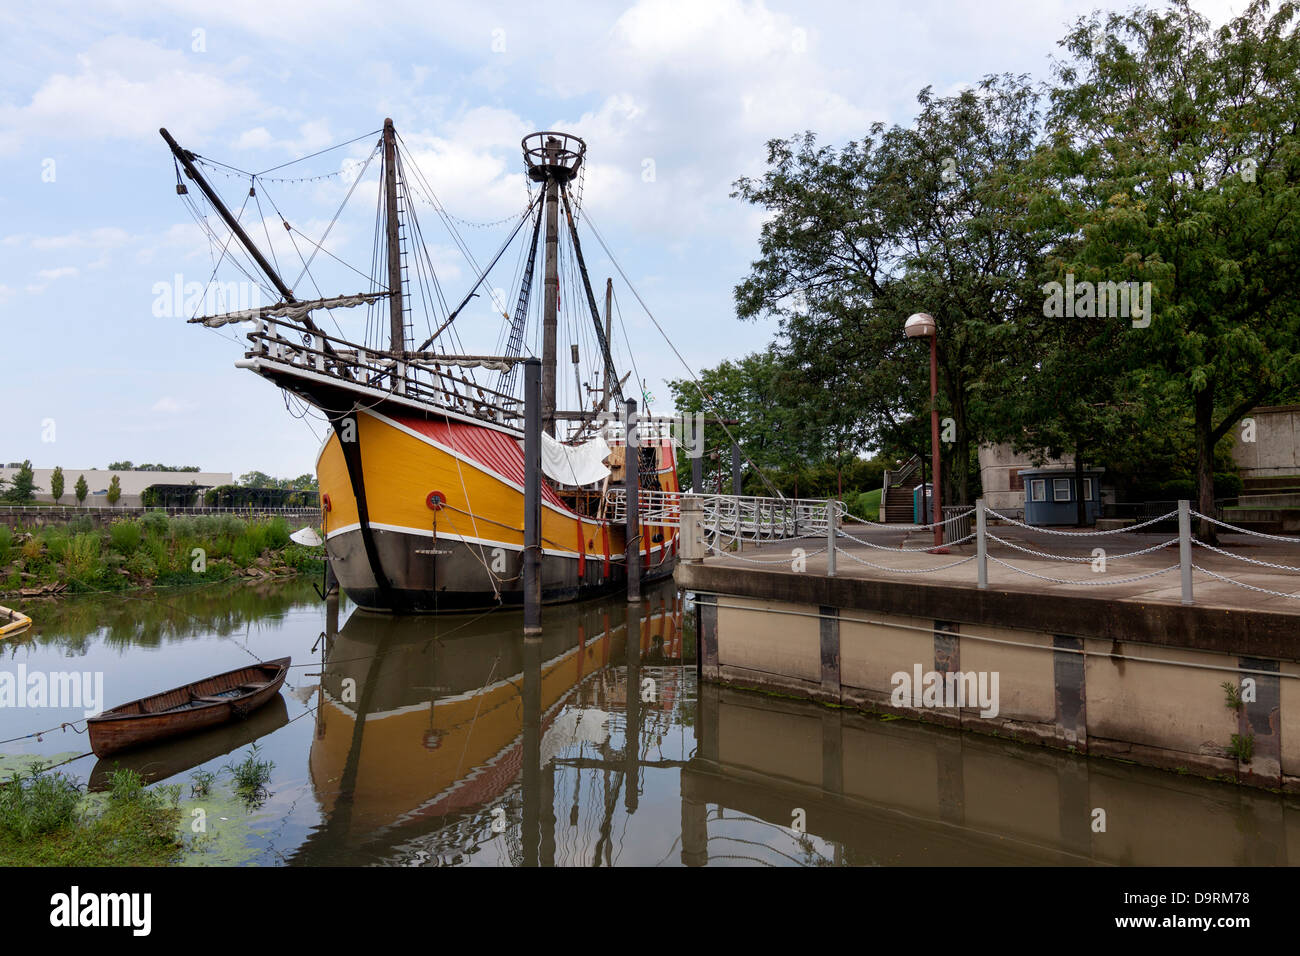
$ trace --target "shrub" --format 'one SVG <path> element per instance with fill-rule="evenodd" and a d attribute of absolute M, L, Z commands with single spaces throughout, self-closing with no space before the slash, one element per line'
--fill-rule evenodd
<path fill-rule="evenodd" d="M 237 537 L 243 533 L 247 526 L 245 521 L 233 515 L 221 515 L 216 517 L 218 533 L 233 538 Z"/>
<path fill-rule="evenodd" d="M 9 561 L 13 537 L 12 531 L 7 524 L 0 524 L 0 565 L 6 564 Z"/>
<path fill-rule="evenodd" d="M 70 535 L 90 532 L 95 530 L 95 525 L 91 518 L 85 517 L 79 517 L 67 522 L 66 529 Z"/>
<path fill-rule="evenodd" d="M 167 514 L 163 511 L 148 511 L 142 516 L 141 523 L 145 534 L 152 536 L 165 536 L 168 532 L 170 520 Z"/>
<path fill-rule="evenodd" d="M 121 554 L 130 556 L 139 546 L 142 539 L 142 531 L 141 524 L 131 519 L 119 519 L 110 526 L 109 536 L 111 549 Z"/>
<path fill-rule="evenodd" d="M 196 537 L 198 533 L 198 522 L 194 517 L 181 515 L 172 518 L 169 525 L 170 533 L 173 540 L 182 540 Z"/>
<path fill-rule="evenodd" d="M 66 561 L 68 549 L 71 541 L 71 537 L 66 528 L 48 527 L 42 531 L 40 538 L 53 561 L 61 563 Z"/>
<path fill-rule="evenodd" d="M 73 578 L 88 579 L 95 570 L 101 551 L 101 539 L 99 534 L 91 532 L 82 532 L 73 537 L 69 546 L 67 556 L 68 575 Z"/>
<path fill-rule="evenodd" d="M 221 516 L 213 515 L 200 515 L 193 519 L 195 533 L 203 537 L 210 538 L 214 538 L 220 534 L 221 530 Z"/>
<path fill-rule="evenodd" d="M 266 545 L 277 550 L 284 548 L 289 542 L 289 531 L 287 523 L 283 518 L 276 517 L 265 525 L 266 533 Z"/>
<path fill-rule="evenodd" d="M 240 567 L 249 567 L 260 555 L 261 551 L 255 547 L 252 541 L 246 537 L 236 539 L 231 549 L 231 559 Z"/>
<path fill-rule="evenodd" d="M 155 579 L 158 574 L 158 568 L 151 556 L 148 548 L 139 550 L 129 558 L 125 566 L 127 571 L 135 577 L 145 579 Z"/>
<path fill-rule="evenodd" d="M 40 559 L 43 553 L 43 547 L 39 538 L 34 537 L 25 541 L 22 547 L 21 552 L 24 559 L 28 564 L 34 563 Z"/>

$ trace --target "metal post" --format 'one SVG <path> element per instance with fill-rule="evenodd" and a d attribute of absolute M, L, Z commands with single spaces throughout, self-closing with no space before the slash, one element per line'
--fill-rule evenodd
<path fill-rule="evenodd" d="M 1179 547 L 1181 578 L 1181 603 L 1185 605 L 1193 604 L 1192 552 L 1190 504 L 1190 500 L 1179 500 L 1178 507 Z"/>
<path fill-rule="evenodd" d="M 702 508 L 700 500 L 693 496 L 683 496 L 680 504 L 681 536 L 681 558 L 685 564 L 699 564 L 705 556 L 706 552 L 703 536 Z"/>
<path fill-rule="evenodd" d="M 692 492 L 696 494 L 702 494 L 703 466 L 703 453 L 696 455 L 691 458 L 691 482 Z"/>
<path fill-rule="evenodd" d="M 975 502 L 976 512 L 976 529 L 977 551 L 978 585 L 979 589 L 986 589 L 988 584 L 986 522 L 986 513 L 984 501 L 981 497 Z"/>
<path fill-rule="evenodd" d="M 932 520 L 934 524 L 934 543 L 937 548 L 943 546 L 944 527 L 941 523 L 941 492 L 939 437 L 939 417 L 937 403 L 937 329 L 931 337 L 931 354 L 930 358 L 932 419 L 931 425 L 932 439 Z"/>
<path fill-rule="evenodd" d="M 541 564 L 540 533 L 541 508 L 541 363 L 536 357 L 525 361 L 525 440 L 524 457 L 525 461 L 524 546 L 522 557 L 522 571 L 525 635 L 539 635 L 542 631 L 540 618 L 541 598 L 540 568 Z"/>
<path fill-rule="evenodd" d="M 732 443 L 732 474 L 733 494 L 737 496 L 742 495 L 742 478 L 741 451 L 738 443 Z"/>
<path fill-rule="evenodd" d="M 637 434 L 637 403 L 635 399 L 626 399 L 626 514 L 625 545 L 627 580 L 627 599 L 629 603 L 639 603 L 641 599 L 641 580 L 640 556 L 641 550 L 639 504 L 639 440 Z"/>
<path fill-rule="evenodd" d="M 837 531 L 836 527 L 837 517 L 836 500 L 831 500 L 826 503 L 827 521 L 827 575 L 832 577 L 836 575 L 836 555 Z"/>

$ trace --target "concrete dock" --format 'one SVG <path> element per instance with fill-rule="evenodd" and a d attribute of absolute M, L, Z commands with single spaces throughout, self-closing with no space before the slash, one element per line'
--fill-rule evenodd
<path fill-rule="evenodd" d="M 1300 543 L 1224 532 L 1212 551 L 1199 546 L 1193 550 L 1193 604 L 1183 603 L 1177 535 L 1160 530 L 1074 537 L 990 522 L 988 587 L 978 588 L 974 541 L 953 545 L 948 554 L 927 553 L 931 535 L 926 530 L 846 524 L 837 542 L 836 574 L 828 577 L 824 537 L 743 544 L 739 552 L 683 560 L 675 574 L 679 586 L 696 593 L 703 678 L 912 718 L 1255 785 L 1300 790 L 1300 569 Z M 995 708 L 974 699 L 980 687 L 998 696 Z"/>

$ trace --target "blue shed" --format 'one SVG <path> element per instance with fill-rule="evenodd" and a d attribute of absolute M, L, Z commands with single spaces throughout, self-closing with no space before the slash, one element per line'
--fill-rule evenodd
<path fill-rule="evenodd" d="M 917 485 L 913 490 L 913 522 L 919 524 L 929 524 L 932 520 L 932 485 L 928 482 L 922 485 Z"/>
<path fill-rule="evenodd" d="M 1084 469 L 1082 473 L 1082 489 L 1075 488 L 1077 481 L 1074 468 L 1066 468 L 1037 468 L 1020 470 L 1019 477 L 1023 481 L 1025 496 L 1024 516 L 1027 524 L 1038 526 L 1059 525 L 1074 525 L 1077 521 L 1077 501 L 1080 496 L 1084 499 L 1087 524 L 1095 523 L 1101 512 L 1100 477 L 1105 469 Z"/>

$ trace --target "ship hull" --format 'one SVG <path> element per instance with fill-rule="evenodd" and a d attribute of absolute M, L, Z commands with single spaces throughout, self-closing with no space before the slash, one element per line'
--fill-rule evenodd
<path fill-rule="evenodd" d="M 405 613 L 456 612 L 522 604 L 523 502 L 523 461 L 518 440 L 505 432 L 462 422 L 364 411 L 355 413 L 346 429 L 337 429 L 321 450 L 317 465 L 328 560 L 341 588 L 357 605 L 372 610 Z M 626 586 L 626 559 L 623 526 L 578 513 L 547 486 L 543 493 L 541 583 L 544 604 L 586 599 Z M 677 552 L 676 528 L 645 526 L 641 540 L 643 580 L 655 580 L 671 574 Z M 662 477 L 673 483 L 671 447 L 666 444 L 659 457 L 665 464 Z"/>

